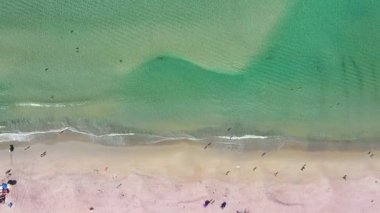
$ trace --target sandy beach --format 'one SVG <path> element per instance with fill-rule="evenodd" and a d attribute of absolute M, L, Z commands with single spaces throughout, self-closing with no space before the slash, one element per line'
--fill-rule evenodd
<path fill-rule="evenodd" d="M 3 183 L 9 179 L 17 180 L 17 184 L 10 189 L 6 203 L 12 202 L 14 206 L 0 205 L 0 212 L 245 212 L 380 212 L 380 162 L 374 150 L 356 152 L 352 151 L 341 152 L 321 151 L 315 152 L 298 150 L 260 151 L 245 152 L 213 148 L 212 144 L 206 148 L 202 145 L 184 141 L 180 141 L 148 146 L 120 147 L 105 146 L 86 142 L 65 141 L 57 143 L 43 143 L 37 144 L 14 143 L 15 149 L 11 154 L 8 150 L 9 143 L 2 145 L 0 152 L 0 168 Z M 6 179 L 5 172 L 10 169 L 12 175 Z M 220 207 L 225 201 L 225 208 Z M 47 155 L 41 156 L 45 151 Z"/>
<path fill-rule="evenodd" d="M 380 26 L 380 1 L 314 0 L 246 0 L 242 1 L 208 0 L 181 1 L 177 0 L 149 1 L 118 0 L 58 1 L 36 0 L 0 0 L 0 213 L 176 213 L 181 212 L 198 213 L 380 213 Z"/>

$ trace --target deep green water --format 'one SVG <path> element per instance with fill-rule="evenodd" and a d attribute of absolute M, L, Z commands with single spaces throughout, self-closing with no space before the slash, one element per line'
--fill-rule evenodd
<path fill-rule="evenodd" d="M 291 137 L 312 140 L 341 140 L 380 141 L 380 1 L 355 0 L 263 1 L 259 0 L 241 1 L 151 1 L 58 1 L 48 0 L 24 1 L 20 0 L 10 1 L 0 0 L 0 124 L 2 133 L 10 132 L 46 130 L 70 126 L 80 130 L 96 133 L 131 132 L 178 135 L 208 136 L 233 134 L 240 135 L 250 134 Z"/>

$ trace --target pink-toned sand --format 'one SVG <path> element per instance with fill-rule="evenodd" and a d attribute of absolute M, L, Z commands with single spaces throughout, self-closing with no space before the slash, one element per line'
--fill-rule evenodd
<path fill-rule="evenodd" d="M 245 212 L 260 212 L 275 213 L 289 212 L 293 213 L 302 212 L 344 213 L 380 212 L 380 153 L 371 157 L 365 152 L 315 152 L 284 150 L 267 152 L 262 158 L 262 151 L 252 152 L 242 152 L 227 150 L 218 150 L 211 147 L 205 149 L 201 146 L 185 142 L 177 142 L 173 144 L 137 147 L 111 147 L 82 142 L 62 142 L 53 144 L 35 144 L 25 151 L 26 144 L 15 145 L 15 150 L 11 155 L 5 145 L 0 151 L 0 166 L 1 178 L 5 178 L 5 171 L 12 168 L 12 176 L 17 182 L 7 197 L 7 202 L 13 202 L 14 206 L 10 208 L 5 205 L 0 205 L 0 212 L 58 212 L 165 212 Z M 204 201 L 213 199 L 215 202 L 203 208 Z M 219 208 L 222 202 L 227 202 L 224 209 Z M 45 157 L 39 157 L 44 151 L 48 152 Z M 300 171 L 305 163 L 305 169 Z M 346 174 L 346 181 L 342 178 Z"/>

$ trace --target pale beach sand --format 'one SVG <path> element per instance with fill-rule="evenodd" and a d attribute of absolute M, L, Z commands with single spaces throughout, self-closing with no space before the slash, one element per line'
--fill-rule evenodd
<path fill-rule="evenodd" d="M 243 0 L 142 1 L 124 0 L 52 1 L 0 0 L 0 213 L 79 213 L 86 212 L 109 213 L 175 213 L 179 212 L 280 213 L 380 213 L 380 30 L 380 1 L 314 0 Z"/>
<path fill-rule="evenodd" d="M 244 152 L 216 149 L 212 145 L 207 148 L 190 142 L 181 141 L 162 145 L 131 147 L 114 147 L 82 142 L 66 142 L 47 144 L 32 144 L 29 150 L 24 150 L 27 144 L 15 144 L 14 152 L 8 153 L 8 145 L 3 144 L 0 153 L 0 170 L 4 179 L 7 169 L 12 169 L 10 178 L 18 181 L 11 189 L 6 202 L 13 202 L 14 206 L 10 208 L 5 205 L 0 205 L 0 212 L 235 212 L 239 211 L 260 212 L 380 212 L 380 162 L 375 149 L 370 152 L 374 154 L 371 158 L 367 152 L 359 151 L 336 152 L 324 151 L 317 152 L 284 150 L 267 152 L 263 157 L 263 151 Z M 205 200 L 214 200 L 215 202 L 203 208 Z M 220 205 L 226 201 L 226 207 L 221 210 Z M 45 157 L 39 155 L 46 151 Z M 300 171 L 305 163 L 305 169 Z M 346 181 L 342 178 L 346 174 Z"/>

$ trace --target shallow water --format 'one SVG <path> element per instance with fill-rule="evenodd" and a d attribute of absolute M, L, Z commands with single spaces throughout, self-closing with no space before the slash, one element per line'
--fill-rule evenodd
<path fill-rule="evenodd" d="M 137 1 L 32 1 L 0 1 L 0 109 L 0 133 L 42 131 L 67 127 L 99 135 L 113 133 L 132 133 L 163 136 L 207 138 L 216 136 L 247 135 L 280 136 L 286 138 L 296 138 L 309 141 L 379 141 L 380 99 L 379 93 L 380 59 L 380 2 L 367 0 L 321 0 L 303 1 L 257 0 L 233 2 L 229 1 L 161 1 L 157 2 Z"/>

